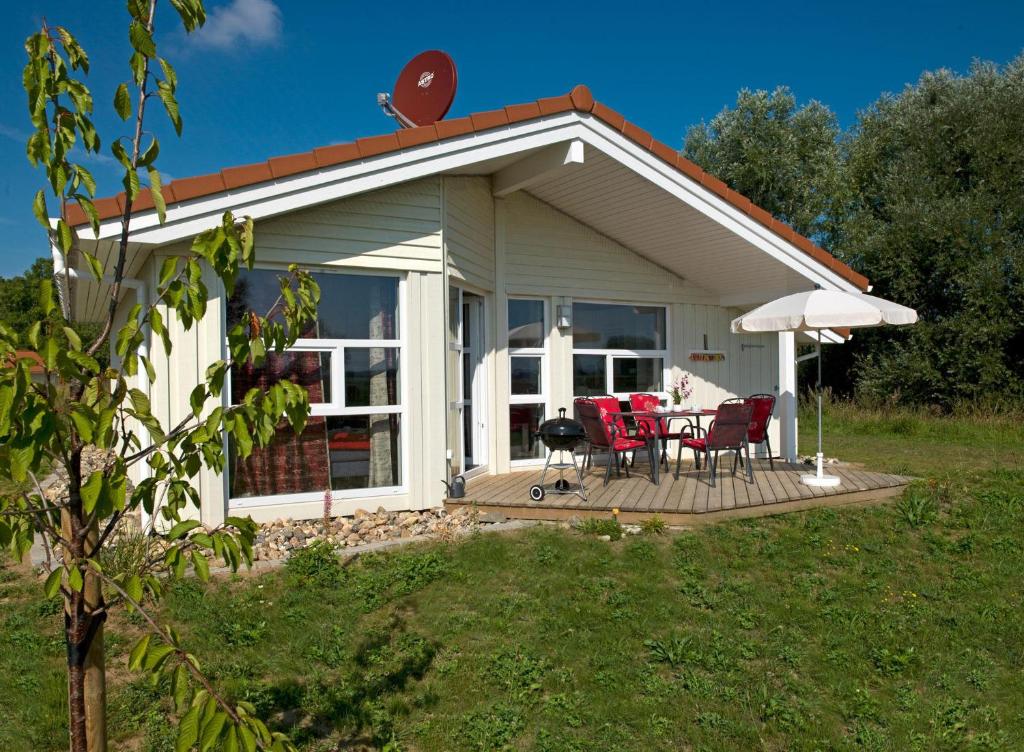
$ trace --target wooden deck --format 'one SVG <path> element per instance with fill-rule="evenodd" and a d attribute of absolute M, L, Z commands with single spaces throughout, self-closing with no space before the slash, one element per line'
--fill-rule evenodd
<path fill-rule="evenodd" d="M 647 468 L 638 463 L 630 478 L 613 476 L 608 485 L 603 487 L 604 467 L 595 466 L 583 475 L 589 498 L 583 500 L 579 496 L 547 494 L 540 503 L 530 500 L 528 490 L 540 477 L 539 468 L 498 475 L 482 476 L 469 481 L 466 498 L 446 501 L 448 509 L 471 505 L 483 512 L 499 513 L 511 518 L 561 520 L 577 517 L 608 517 L 612 509 L 618 508 L 621 522 L 638 522 L 658 514 L 668 525 L 694 525 L 731 517 L 753 517 L 825 506 L 871 503 L 899 495 L 911 479 L 901 476 L 870 472 L 847 465 L 829 465 L 828 472 L 842 478 L 842 484 L 834 488 L 814 488 L 800 483 L 799 476 L 813 470 L 807 466 L 776 461 L 772 472 L 767 461 L 755 461 L 754 484 L 749 483 L 740 468 L 732 475 L 730 462 L 723 457 L 716 486 L 710 487 L 706 470 L 698 475 L 692 463 L 684 461 L 678 481 L 669 473 L 662 472 L 659 487 L 651 483 Z M 546 482 L 550 484 L 558 475 L 550 471 Z"/>

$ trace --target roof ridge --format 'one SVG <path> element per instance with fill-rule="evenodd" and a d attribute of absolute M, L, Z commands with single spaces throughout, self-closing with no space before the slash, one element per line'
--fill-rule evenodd
<path fill-rule="evenodd" d="M 167 205 L 298 174 L 414 147 L 467 134 L 511 125 L 527 120 L 572 111 L 590 114 L 723 199 L 843 278 L 863 289 L 868 288 L 868 279 L 804 236 L 681 154 L 595 99 L 587 85 L 577 84 L 569 93 L 441 121 L 429 125 L 399 130 L 344 143 L 315 148 L 309 151 L 270 158 L 262 162 L 223 168 L 217 173 L 176 179 L 162 188 L 163 199 Z M 125 205 L 125 192 L 113 196 L 95 199 L 94 204 L 101 220 L 121 216 Z M 73 204 L 68 207 L 68 221 L 74 227 L 86 225 L 89 220 L 79 205 Z M 155 207 L 149 188 L 143 188 L 133 203 L 134 210 L 148 210 Z"/>

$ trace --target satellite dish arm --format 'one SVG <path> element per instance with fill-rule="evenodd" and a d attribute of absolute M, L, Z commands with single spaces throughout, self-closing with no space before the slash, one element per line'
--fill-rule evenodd
<path fill-rule="evenodd" d="M 387 115 L 395 119 L 402 128 L 412 128 L 417 127 L 413 121 L 395 108 L 391 100 L 390 94 L 386 92 L 377 93 L 377 100 L 378 104 Z"/>

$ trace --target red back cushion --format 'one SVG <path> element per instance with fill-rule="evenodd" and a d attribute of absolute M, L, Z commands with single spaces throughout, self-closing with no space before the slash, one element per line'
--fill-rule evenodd
<path fill-rule="evenodd" d="M 635 411 L 655 411 L 660 405 L 660 401 L 656 396 L 649 394 L 630 394 L 630 407 Z M 655 431 L 655 418 L 638 416 L 634 418 L 642 432 L 654 435 Z M 660 428 L 663 435 L 665 431 L 664 420 Z"/>
<path fill-rule="evenodd" d="M 622 409 L 617 398 L 609 396 L 591 398 L 591 401 L 600 408 L 602 417 L 609 425 L 614 425 L 625 434 L 626 428 L 624 418 L 620 415 L 613 415 L 613 413 L 618 413 Z"/>
<path fill-rule="evenodd" d="M 745 403 L 752 405 L 753 409 L 748 435 L 748 440 L 752 443 L 759 443 L 764 441 L 770 419 L 773 413 L 775 399 L 772 395 L 749 397 Z"/>

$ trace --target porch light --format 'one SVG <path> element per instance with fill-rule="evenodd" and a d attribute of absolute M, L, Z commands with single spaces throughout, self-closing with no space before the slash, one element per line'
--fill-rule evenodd
<path fill-rule="evenodd" d="M 558 329 L 568 329 L 572 327 L 572 305 L 557 305 L 557 314 L 556 319 Z"/>

